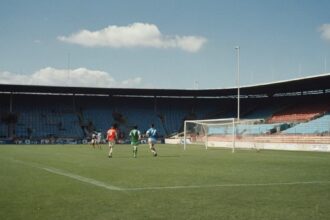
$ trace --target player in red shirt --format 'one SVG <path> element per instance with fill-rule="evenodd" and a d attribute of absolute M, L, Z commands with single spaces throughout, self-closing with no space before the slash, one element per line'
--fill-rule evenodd
<path fill-rule="evenodd" d="M 109 152 L 108 157 L 111 158 L 112 156 L 112 154 L 113 148 L 116 142 L 118 136 L 117 133 L 117 124 L 113 124 L 111 128 L 107 131 L 107 138 L 109 145 Z"/>

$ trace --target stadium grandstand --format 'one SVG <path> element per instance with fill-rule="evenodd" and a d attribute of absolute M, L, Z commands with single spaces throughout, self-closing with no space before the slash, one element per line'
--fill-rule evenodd
<path fill-rule="evenodd" d="M 237 88 L 192 90 L 174 89 L 135 89 L 113 88 L 62 87 L 48 86 L 16 85 L 0 84 L 0 91 L 0 137 L 1 143 L 76 143 L 86 142 L 94 131 L 104 132 L 114 123 L 118 123 L 120 130 L 120 138 L 123 143 L 127 140 L 128 130 L 134 125 L 138 125 L 141 131 L 146 131 L 151 123 L 155 124 L 162 139 L 173 136 L 183 131 L 184 120 L 231 118 L 237 117 Z M 321 75 L 271 83 L 240 87 L 240 119 L 260 119 L 263 123 L 251 125 L 248 130 L 243 127 L 239 127 L 237 132 L 241 134 L 245 133 L 247 138 L 253 138 L 254 142 L 330 144 L 330 73 Z M 216 130 L 212 132 L 219 133 L 225 131 Z"/>

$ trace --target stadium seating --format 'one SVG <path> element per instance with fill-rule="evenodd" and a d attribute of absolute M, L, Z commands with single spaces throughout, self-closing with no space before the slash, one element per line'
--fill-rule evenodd
<path fill-rule="evenodd" d="M 296 125 L 288 129 L 283 131 L 284 134 L 330 134 L 330 113 L 325 114 L 325 115 L 318 118 L 317 119 L 306 122 L 303 122 Z"/>
<path fill-rule="evenodd" d="M 247 119 L 266 119 L 272 116 L 280 107 L 275 105 L 270 105 L 266 106 L 256 106 L 254 110 L 242 116 L 242 118 Z"/>
<path fill-rule="evenodd" d="M 96 130 L 100 131 L 104 134 L 113 123 L 118 123 L 123 134 L 127 134 L 133 125 L 138 125 L 143 134 L 149 127 L 151 123 L 155 124 L 160 136 L 165 136 L 183 131 L 183 120 L 226 118 L 236 117 L 237 111 L 236 100 L 230 99 L 202 99 L 197 101 L 193 98 L 188 99 L 172 98 L 160 98 L 156 99 L 152 97 L 127 97 L 93 96 L 43 95 L 30 95 L 16 94 L 13 100 L 12 112 L 18 116 L 18 122 L 14 124 L 13 133 L 16 137 L 37 139 L 51 137 L 75 138 L 79 139 L 88 138 L 91 131 Z M 310 98 L 306 104 L 304 99 L 292 103 L 292 99 L 276 100 L 267 101 L 263 100 L 246 100 L 242 99 L 241 119 L 265 119 L 266 124 L 244 125 L 237 126 L 237 133 L 245 135 L 269 134 L 283 130 L 283 124 L 296 125 L 282 132 L 284 134 L 323 134 L 329 131 L 329 119 L 327 114 L 320 118 L 330 108 L 324 100 L 314 102 Z M 9 111 L 9 96 L 1 95 L 2 100 L 6 100 L 0 107 L 0 114 L 5 116 Z M 0 125 L 0 138 L 5 138 L 9 136 L 9 126 L 2 121 Z M 210 131 L 216 133 L 232 132 L 225 129 Z"/>
<path fill-rule="evenodd" d="M 275 123 L 273 124 L 249 124 L 251 125 L 245 124 L 241 124 L 236 126 L 236 133 L 239 135 L 255 135 L 268 134 L 273 133 L 277 131 L 277 128 L 281 126 L 281 123 Z M 209 134 L 212 135 L 227 135 L 232 134 L 232 127 L 230 126 L 227 127 L 224 126 L 220 127 L 210 127 L 209 130 Z"/>
<path fill-rule="evenodd" d="M 269 123 L 288 122 L 301 122 L 313 119 L 313 118 L 325 113 L 330 108 L 328 103 L 319 103 L 317 104 L 311 104 L 313 105 L 307 104 L 302 104 L 288 107 L 272 115 L 272 116 L 268 121 Z"/>
<path fill-rule="evenodd" d="M 70 106 L 70 103 L 67 99 L 67 97 L 38 97 L 38 99 L 34 99 L 32 98 L 27 100 L 22 96 L 18 96 L 13 111 L 17 113 L 18 117 L 18 120 L 15 127 L 15 136 L 19 138 L 26 138 L 37 139 L 49 137 L 79 138 L 83 137 L 83 134 L 78 122 L 78 119 L 76 114 Z M 60 105 L 52 105 L 53 102 L 60 103 Z"/>
<path fill-rule="evenodd" d="M 6 138 L 8 135 L 8 128 L 6 124 L 4 123 L 3 118 L 9 111 L 9 102 L 1 102 L 0 107 L 0 138 Z M 8 100 L 8 97 L 4 96 L 5 95 L 0 95 L 0 99 L 3 100 Z"/>

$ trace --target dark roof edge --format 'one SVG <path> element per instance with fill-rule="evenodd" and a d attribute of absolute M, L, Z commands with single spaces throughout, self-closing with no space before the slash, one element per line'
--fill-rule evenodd
<path fill-rule="evenodd" d="M 104 95 L 135 96 L 182 97 L 211 97 L 232 96 L 237 94 L 237 87 L 218 89 L 164 89 L 142 88 L 102 88 L 80 87 L 49 86 L 35 85 L 22 85 L 0 84 L 0 93 L 25 93 L 29 94 L 33 93 L 52 94 L 67 94 Z M 330 89 L 330 73 L 294 79 L 290 80 L 278 81 L 270 83 L 252 85 L 240 87 L 241 93 L 243 95 L 269 94 L 270 95 L 277 93 L 285 93 L 318 90 L 323 90 Z"/>

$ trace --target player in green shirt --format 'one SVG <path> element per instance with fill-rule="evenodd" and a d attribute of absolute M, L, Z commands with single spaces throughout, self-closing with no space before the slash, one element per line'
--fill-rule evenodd
<path fill-rule="evenodd" d="M 141 138 L 141 134 L 139 130 L 137 128 L 139 127 L 135 126 L 134 126 L 132 130 L 130 131 L 129 135 L 131 139 L 131 144 L 133 147 L 133 157 L 136 158 L 137 156 L 137 146 L 139 145 L 139 141 Z"/>

